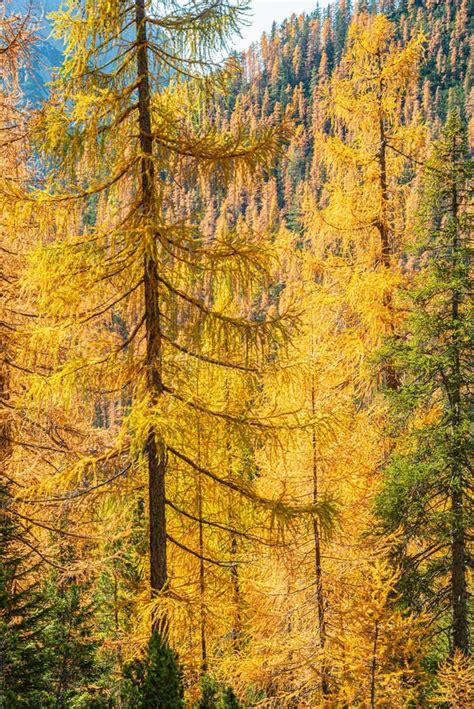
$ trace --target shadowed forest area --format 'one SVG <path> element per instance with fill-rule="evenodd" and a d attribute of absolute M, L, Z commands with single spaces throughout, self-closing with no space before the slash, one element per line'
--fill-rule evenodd
<path fill-rule="evenodd" d="M 472 0 L 340 0 L 286 20 L 240 55 L 231 46 L 250 8 L 241 0 L 46 0 L 34 3 L 0 0 L 0 708 L 134 709 L 354 708 L 473 708 L 472 620 L 473 530 L 472 422 L 472 191 L 473 179 Z"/>

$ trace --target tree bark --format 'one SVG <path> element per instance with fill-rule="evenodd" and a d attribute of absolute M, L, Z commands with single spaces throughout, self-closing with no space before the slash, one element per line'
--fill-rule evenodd
<path fill-rule="evenodd" d="M 376 684 L 377 662 L 378 641 L 379 631 L 379 622 L 380 621 L 376 620 L 374 630 L 374 636 L 372 652 L 371 668 L 370 683 L 370 705 L 371 709 L 376 709 Z"/>
<path fill-rule="evenodd" d="M 230 571 L 232 586 L 234 607 L 235 611 L 234 618 L 234 626 L 232 630 L 232 635 L 234 648 L 237 652 L 240 646 L 242 634 L 241 600 L 241 591 L 240 586 L 239 571 L 237 563 L 231 565 Z M 235 534 L 231 533 L 231 538 L 230 551 L 232 556 L 236 557 L 238 550 L 238 542 Z"/>
<path fill-rule="evenodd" d="M 380 50 L 377 55 L 379 76 L 378 98 L 379 112 L 378 120 L 379 130 L 379 173 L 380 195 L 381 200 L 380 209 L 380 213 L 377 225 L 379 230 L 381 245 L 381 259 L 383 264 L 387 269 L 390 265 L 391 243 L 387 217 L 387 207 L 389 199 L 387 171 L 387 143 L 384 119 L 382 108 L 382 102 L 385 88 L 382 76 L 382 66 Z"/>
<path fill-rule="evenodd" d="M 382 73 L 382 59 L 379 49 L 377 56 L 379 83 L 377 96 L 378 106 L 379 150 L 378 156 L 379 168 L 380 210 L 377 226 L 380 236 L 381 262 L 387 270 L 391 265 L 391 255 L 393 248 L 392 238 L 388 221 L 388 207 L 390 197 L 388 187 L 387 162 L 387 138 L 382 104 L 385 88 Z M 389 389 L 397 390 L 401 384 L 397 373 L 391 364 L 385 364 L 383 372 L 385 383 Z M 383 304 L 390 314 L 389 326 L 389 335 L 393 336 L 395 332 L 393 317 L 393 301 L 391 292 L 385 292 L 383 298 Z"/>
<path fill-rule="evenodd" d="M 154 206 L 154 178 L 153 141 L 151 119 L 151 89 L 150 85 L 145 7 L 145 0 L 135 0 L 135 18 L 137 42 L 138 105 L 140 146 L 142 155 L 140 163 L 141 189 L 141 203 L 144 226 L 148 231 L 144 260 L 144 303 L 145 311 L 147 386 L 151 408 L 155 407 L 163 393 L 162 370 L 162 343 L 159 304 L 159 291 L 158 268 L 154 242 L 149 238 L 153 228 Z M 167 548 L 165 502 L 165 488 L 166 454 L 164 443 L 156 432 L 156 427 L 151 425 L 145 447 L 148 465 L 149 523 L 150 584 L 152 598 L 157 596 L 165 587 L 167 580 Z M 155 620 L 152 629 L 159 629 Z"/>
<path fill-rule="evenodd" d="M 458 289 L 454 289 L 451 304 L 451 313 L 454 339 L 451 390 L 448 394 L 451 408 L 453 437 L 453 452 L 451 506 L 452 515 L 451 542 L 451 588 L 453 623 L 453 650 L 457 649 L 467 654 L 469 649 L 466 568 L 466 546 L 463 503 L 463 474 L 458 441 L 459 430 L 461 423 L 461 370 L 458 337 L 458 323 L 460 315 L 461 294 Z M 453 222 L 453 237 L 452 244 L 454 265 L 457 266 L 459 255 L 459 242 L 458 219 L 459 205 L 456 170 L 457 154 L 456 138 L 454 135 L 452 158 L 453 172 L 451 215 Z"/>
<path fill-rule="evenodd" d="M 329 693 L 329 685 L 328 674 L 324 654 L 326 642 L 326 627 L 325 610 L 321 553 L 321 538 L 318 520 L 314 516 L 313 522 L 314 557 L 315 559 L 315 575 L 316 595 L 318 618 L 318 631 L 320 648 L 323 654 L 321 673 L 321 685 L 323 697 L 326 697 Z M 316 432 L 313 424 L 311 435 L 312 453 L 313 500 L 313 504 L 317 504 L 319 500 L 319 487 Z M 315 401 L 315 391 L 314 376 L 312 376 L 311 389 L 311 407 L 313 418 L 316 410 Z"/>
<path fill-rule="evenodd" d="M 198 472 L 197 487 L 198 518 L 199 532 L 199 579 L 200 601 L 200 633 L 201 655 L 201 675 L 207 674 L 208 669 L 207 648 L 206 625 L 206 616 L 205 597 L 206 585 L 204 555 L 204 530 L 203 517 L 202 494 L 202 482 L 201 473 Z M 197 458 L 198 466 L 201 466 L 201 423 L 199 417 L 197 423 L 197 438 L 198 456 Z M 197 394 L 199 397 L 199 374 L 197 374 Z"/>

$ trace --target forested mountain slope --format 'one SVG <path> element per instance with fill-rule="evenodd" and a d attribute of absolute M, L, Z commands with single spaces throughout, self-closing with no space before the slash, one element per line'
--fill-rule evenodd
<path fill-rule="evenodd" d="M 474 512 L 472 474 L 472 140 L 470 136 L 473 6 L 466 0 L 343 0 L 285 21 L 242 54 L 221 63 L 222 49 L 240 21 L 240 10 L 225 0 L 67 0 L 32 3 L 29 23 L 24 21 L 23 2 L 9 2 L 0 27 L 0 554 L 0 706 L 235 709 L 471 707 L 474 703 L 472 576 Z M 54 41 L 43 9 L 56 11 Z"/>
<path fill-rule="evenodd" d="M 278 27 L 275 22 L 270 33 L 264 35 L 259 43 L 242 53 L 242 73 L 235 81 L 227 98 L 227 109 L 232 110 L 238 95 L 248 95 L 256 112 L 260 110 L 266 116 L 274 110 L 277 102 L 284 110 L 291 101 L 295 101 L 294 92 L 301 87 L 306 103 L 304 115 L 298 116 L 310 129 L 309 107 L 318 82 L 327 78 L 340 61 L 354 5 L 350 0 L 341 0 L 319 9 L 317 2 L 313 13 L 290 17 Z M 417 30 L 422 29 L 426 36 L 426 50 L 420 68 L 420 103 L 427 115 L 441 119 L 445 116 L 447 95 L 451 87 L 468 87 L 472 65 L 470 58 L 470 41 L 473 25 L 473 9 L 470 0 L 377 0 L 355 3 L 359 10 L 366 9 L 370 12 L 383 12 L 396 25 L 398 38 L 405 43 Z M 34 70 L 39 72 L 34 85 L 26 84 L 26 96 L 35 94 L 39 87 L 39 81 L 48 79 L 46 71 L 61 64 L 61 43 L 51 37 L 51 25 L 48 14 L 57 10 L 60 4 L 57 0 L 39 0 L 32 5 L 25 0 L 6 0 L 5 5 L 7 14 L 29 11 L 39 34 L 34 53 Z"/>
<path fill-rule="evenodd" d="M 21 82 L 25 100 L 33 103 L 38 106 L 48 96 L 48 83 L 51 78 L 51 70 L 55 67 L 59 67 L 63 59 L 61 42 L 51 37 L 52 25 L 48 18 L 49 13 L 58 9 L 59 4 L 57 0 L 36 0 L 32 2 L 25 0 L 4 0 L 5 16 L 18 15 L 28 16 L 30 24 L 35 36 L 35 42 L 30 48 L 29 54 L 21 70 Z"/>
<path fill-rule="evenodd" d="M 314 135 L 321 129 L 318 108 L 322 89 L 341 59 L 354 6 L 349 0 L 341 0 L 311 13 L 289 18 L 279 27 L 275 25 L 269 35 L 263 35 L 260 42 L 242 54 L 242 72 L 234 82 L 222 108 L 227 116 L 237 107 L 250 115 L 252 120 L 266 119 L 278 121 L 286 113 L 293 118 L 297 127 L 293 138 L 275 173 L 278 207 L 291 226 L 296 226 L 301 183 L 306 180 L 315 180 L 314 151 Z M 450 91 L 463 94 L 468 105 L 472 89 L 472 60 L 470 52 L 474 22 L 473 6 L 470 0 L 381 0 L 373 2 L 360 2 L 355 6 L 373 13 L 382 12 L 394 23 L 396 39 L 404 45 L 421 30 L 425 38 L 423 54 L 420 58 L 419 77 L 404 101 L 404 114 L 407 121 L 417 111 L 432 131 L 436 131 L 445 118 Z"/>

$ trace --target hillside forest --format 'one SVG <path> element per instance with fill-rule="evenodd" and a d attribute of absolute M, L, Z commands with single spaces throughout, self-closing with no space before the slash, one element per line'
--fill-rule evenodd
<path fill-rule="evenodd" d="M 0 708 L 135 709 L 358 708 L 474 708 L 473 609 L 472 341 L 471 248 L 473 163 L 472 0 L 340 0 L 288 18 L 241 54 L 232 45 L 250 10 L 245 0 L 48 0 L 45 16 L 40 2 L 1 1 L 0 15 Z M 40 76 L 42 95 L 31 89 Z"/>

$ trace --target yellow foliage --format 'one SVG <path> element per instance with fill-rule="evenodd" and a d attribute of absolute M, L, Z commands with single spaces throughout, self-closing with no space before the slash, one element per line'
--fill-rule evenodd
<path fill-rule="evenodd" d="M 471 658 L 465 655 L 458 650 L 454 653 L 453 657 L 448 659 L 441 667 L 438 672 L 437 679 L 438 684 L 436 694 L 433 700 L 433 704 L 446 703 L 451 709 L 467 709 L 473 706 L 474 702 L 474 666 Z"/>

